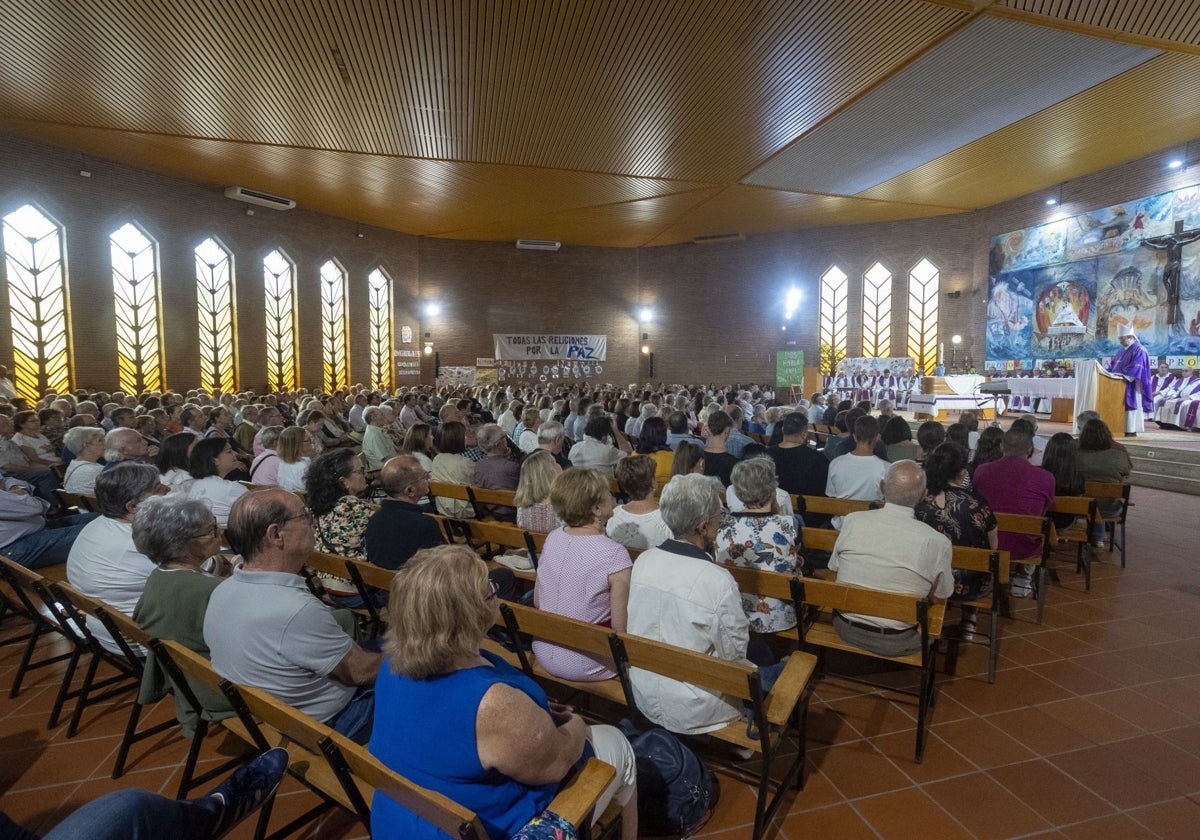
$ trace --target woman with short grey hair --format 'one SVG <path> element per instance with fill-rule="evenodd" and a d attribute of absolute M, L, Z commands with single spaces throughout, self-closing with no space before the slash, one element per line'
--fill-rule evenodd
<path fill-rule="evenodd" d="M 64 446 L 76 455 L 68 465 L 63 479 L 63 488 L 65 492 L 83 495 L 95 495 L 95 481 L 104 468 L 98 462 L 104 453 L 105 430 L 96 426 L 77 426 L 67 430 L 63 439 Z"/>
<path fill-rule="evenodd" d="M 658 503 L 664 521 L 676 540 L 687 540 L 705 523 L 724 513 L 719 494 L 719 485 L 706 476 L 693 473 L 673 477 L 663 490 Z"/>
<path fill-rule="evenodd" d="M 143 591 L 132 612 L 133 619 L 152 637 L 177 642 L 207 658 L 210 653 L 203 636 L 204 617 L 212 591 L 224 578 L 203 569 L 205 562 L 219 552 L 221 539 L 216 519 L 206 501 L 174 494 L 150 499 L 140 505 L 133 521 L 133 539 L 137 549 L 155 564 L 146 581 Z M 176 716 L 186 729 L 193 728 L 196 722 L 195 714 L 189 703 L 183 702 L 180 693 L 176 691 Z M 205 708 L 226 709 L 226 703 L 217 695 L 198 690 L 196 694 Z"/>
<path fill-rule="evenodd" d="M 737 463 L 732 470 L 732 488 L 746 508 L 733 514 L 719 528 L 716 540 L 716 561 L 726 565 L 780 572 L 791 575 L 799 572 L 798 532 L 795 517 L 781 513 L 776 497 L 777 481 L 774 462 L 767 457 L 756 457 Z M 796 627 L 795 607 L 789 602 L 756 594 L 743 592 L 741 596 L 743 609 L 750 624 L 751 644 L 765 639 L 755 638 L 759 634 L 777 633 Z"/>

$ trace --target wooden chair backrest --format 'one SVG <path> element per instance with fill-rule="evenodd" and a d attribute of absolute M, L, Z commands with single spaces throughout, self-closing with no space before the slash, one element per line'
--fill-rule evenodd
<path fill-rule="evenodd" d="M 720 659 L 705 654 L 626 633 L 616 634 L 629 666 L 642 669 L 683 682 L 699 685 L 745 700 L 751 700 L 750 679 L 757 680 L 757 669 L 752 666 Z"/>
<path fill-rule="evenodd" d="M 473 486 L 469 486 L 468 490 L 474 503 L 492 505 L 501 505 L 515 508 L 515 490 L 492 489 Z"/>
<path fill-rule="evenodd" d="M 802 532 L 802 543 L 805 548 L 823 551 L 832 552 L 838 536 L 839 532 L 833 529 L 823 528 L 803 527 Z"/>
<path fill-rule="evenodd" d="M 470 502 L 470 499 L 466 485 L 449 482 L 431 481 L 429 484 L 431 496 Z"/>
<path fill-rule="evenodd" d="M 1089 522 L 1096 520 L 1097 506 L 1096 499 L 1086 496 L 1056 496 L 1048 512 L 1086 517 Z"/>
<path fill-rule="evenodd" d="M 990 549 L 953 546 L 952 567 L 958 569 L 996 574 L 997 582 L 1002 585 L 1010 582 L 1011 576 L 1011 560 L 1009 551 L 994 551 Z"/>
<path fill-rule="evenodd" d="M 95 501 L 94 496 L 89 496 L 81 494 L 70 493 L 60 488 L 55 491 L 60 501 L 67 507 L 75 507 L 84 512 L 95 512 Z"/>
<path fill-rule="evenodd" d="M 348 578 L 348 573 L 346 567 L 347 558 L 340 555 L 313 550 L 309 556 L 305 564 L 310 570 L 340 578 Z"/>
<path fill-rule="evenodd" d="M 1125 503 L 1119 516 L 1109 518 L 1123 518 L 1128 508 L 1131 489 L 1129 484 L 1121 482 L 1105 482 L 1093 480 L 1087 480 L 1084 485 L 1084 495 L 1101 500 L 1120 500 Z"/>
<path fill-rule="evenodd" d="M 917 625 L 920 619 L 920 605 L 924 602 L 926 606 L 928 629 L 931 636 L 940 635 L 946 606 L 940 603 L 929 603 L 922 596 L 869 589 L 817 578 L 795 578 L 793 585 L 802 588 L 795 599 L 821 608 L 865 615 Z"/>
<path fill-rule="evenodd" d="M 795 509 L 804 511 L 808 513 L 833 516 L 844 516 L 850 513 L 871 509 L 874 503 L 860 500 L 844 499 L 806 495 L 800 498 L 793 494 L 793 504 Z"/>
<path fill-rule="evenodd" d="M 337 732 L 330 732 L 326 737 L 328 742 L 336 747 L 349 770 L 362 786 L 386 795 L 420 818 L 433 825 L 451 837 L 486 839 L 488 835 L 476 815 L 468 809 L 454 802 L 443 795 L 416 785 L 383 764 L 365 748 Z"/>
<path fill-rule="evenodd" d="M 366 561 L 355 558 L 342 558 L 347 567 L 353 567 L 361 576 L 364 583 L 368 586 L 378 589 L 389 590 L 396 571 L 378 566 Z"/>
<path fill-rule="evenodd" d="M 500 607 L 505 620 L 511 615 L 516 629 L 537 638 L 590 655 L 612 660 L 610 641 L 613 631 L 609 628 L 554 614 L 517 603 L 503 602 Z"/>
<path fill-rule="evenodd" d="M 20 565 L 6 556 L 0 555 L 0 579 L 7 583 L 12 595 L 21 606 L 21 611 L 29 614 L 47 616 L 41 606 L 44 602 L 43 593 L 49 582 L 37 572 Z M 55 627 L 59 626 L 61 617 L 56 610 L 47 617 Z M 67 638 L 73 638 L 75 634 L 69 634 Z"/>

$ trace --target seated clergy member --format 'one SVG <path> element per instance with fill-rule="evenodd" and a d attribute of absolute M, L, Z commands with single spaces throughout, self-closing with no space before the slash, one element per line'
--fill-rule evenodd
<path fill-rule="evenodd" d="M 889 466 L 883 486 L 884 505 L 883 509 L 851 513 L 845 517 L 828 566 L 835 571 L 839 582 L 885 591 L 907 593 L 922 597 L 930 595 L 943 599 L 954 593 L 954 581 L 951 565 L 952 545 L 947 537 L 915 518 L 913 508 L 925 497 L 926 481 L 922 468 L 913 461 L 901 461 Z M 855 614 L 835 612 L 833 622 L 836 632 L 847 642 L 885 656 L 907 655 L 920 650 L 921 639 L 918 627 L 890 620 Z"/>
<path fill-rule="evenodd" d="M 364 744 L 370 736 L 374 705 L 373 684 L 383 658 L 358 646 L 339 625 L 331 608 L 312 595 L 300 573 L 314 546 L 313 516 L 296 494 L 276 488 L 247 493 L 236 500 L 230 510 L 226 535 L 229 545 L 243 557 L 234 575 L 214 588 L 205 616 L 203 633 L 216 672 L 233 682 L 258 687 L 356 741 Z"/>
<path fill-rule="evenodd" d="M 641 554 L 632 569 L 628 610 L 628 633 L 690 649 L 721 659 L 745 663 L 750 630 L 737 585 L 730 572 L 712 561 L 712 547 L 724 515 L 717 486 L 709 477 L 697 474 L 675 476 L 664 489 L 659 503 L 663 518 L 674 538 Z M 638 709 L 650 720 L 678 734 L 702 734 L 716 730 L 742 715 L 739 706 L 713 691 L 635 668 L 631 670 L 632 687 Z M 769 690 L 783 664 L 760 670 L 764 690 Z"/>

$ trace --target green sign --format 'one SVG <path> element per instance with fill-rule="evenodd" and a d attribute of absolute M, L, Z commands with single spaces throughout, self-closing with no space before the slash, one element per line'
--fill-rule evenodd
<path fill-rule="evenodd" d="M 804 375 L 804 356 L 803 351 L 778 351 L 777 356 L 777 364 L 776 387 L 785 387 L 802 386 Z"/>

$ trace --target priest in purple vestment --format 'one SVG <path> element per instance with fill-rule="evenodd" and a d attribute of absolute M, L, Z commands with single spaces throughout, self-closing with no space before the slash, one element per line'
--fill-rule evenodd
<path fill-rule="evenodd" d="M 1125 434 L 1131 436 L 1143 431 L 1145 427 L 1145 411 L 1153 408 L 1153 396 L 1149 355 L 1138 339 L 1131 326 L 1122 324 L 1118 329 L 1118 337 L 1123 349 L 1113 357 L 1108 369 L 1113 373 L 1120 374 L 1126 379 L 1125 422 Z"/>

